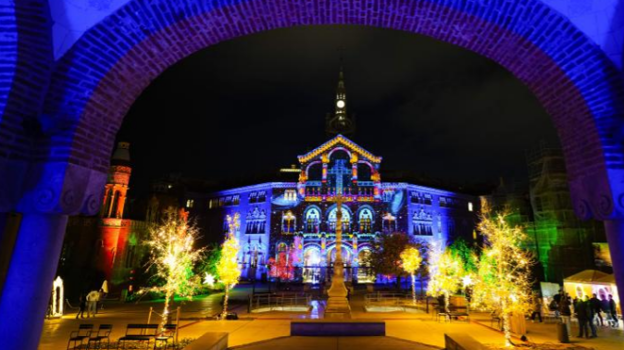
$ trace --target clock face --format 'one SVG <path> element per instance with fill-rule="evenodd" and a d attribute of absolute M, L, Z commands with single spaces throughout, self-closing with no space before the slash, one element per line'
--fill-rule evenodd
<path fill-rule="evenodd" d="M 345 104 L 345 101 L 343 100 L 338 100 L 336 104 L 338 108 L 344 108 Z"/>

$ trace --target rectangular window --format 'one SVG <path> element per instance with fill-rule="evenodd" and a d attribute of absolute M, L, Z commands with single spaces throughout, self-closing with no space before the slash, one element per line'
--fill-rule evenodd
<path fill-rule="evenodd" d="M 194 200 L 192 199 L 188 199 L 186 202 L 186 207 L 189 208 L 193 208 L 194 204 Z"/>
<path fill-rule="evenodd" d="M 430 194 L 425 194 L 424 199 L 424 204 L 431 205 L 432 203 L 432 198 Z"/>
<path fill-rule="evenodd" d="M 236 196 L 233 196 L 232 204 L 235 205 L 239 205 L 240 203 L 240 196 L 238 195 L 234 195 Z"/>

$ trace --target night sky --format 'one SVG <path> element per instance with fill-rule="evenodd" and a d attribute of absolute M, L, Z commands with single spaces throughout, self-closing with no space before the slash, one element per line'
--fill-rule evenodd
<path fill-rule="evenodd" d="M 347 88 L 348 112 L 356 114 L 358 131 L 353 140 L 374 154 L 384 157 L 381 171 L 402 169 L 459 183 L 493 181 L 502 176 L 522 181 L 527 177 L 524 153 L 543 139 L 550 145 L 559 144 L 552 121 L 529 90 L 502 67 L 469 51 L 422 36 L 396 31 L 354 26 L 321 26 L 276 30 L 224 42 L 196 53 L 169 68 L 147 88 L 128 113 L 117 140 L 130 142 L 133 167 L 132 189 L 135 194 L 146 191 L 152 178 L 168 173 L 179 172 L 188 177 L 212 179 L 243 177 L 251 173 L 268 174 L 297 162 L 296 157 L 326 141 L 324 121 L 327 112 L 333 111 L 335 89 L 342 55 Z"/>

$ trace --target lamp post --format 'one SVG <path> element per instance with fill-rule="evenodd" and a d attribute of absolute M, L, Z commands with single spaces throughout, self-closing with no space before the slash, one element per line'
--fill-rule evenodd
<path fill-rule="evenodd" d="M 348 292 L 344 282 L 344 269 L 341 251 L 342 247 L 342 193 L 338 193 L 336 197 L 337 206 L 336 221 L 336 241 L 335 246 L 336 252 L 335 256 L 332 283 L 328 291 L 328 299 L 325 311 L 325 318 L 337 318 L 346 319 L 350 318 L 350 306 L 347 298 Z"/>

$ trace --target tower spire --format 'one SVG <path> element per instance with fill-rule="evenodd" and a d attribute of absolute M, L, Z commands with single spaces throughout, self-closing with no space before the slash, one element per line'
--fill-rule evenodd
<path fill-rule="evenodd" d="M 341 57 L 341 63 L 338 82 L 336 90 L 335 101 L 335 108 L 334 113 L 329 113 L 326 118 L 326 132 L 328 136 L 334 136 L 338 134 L 342 134 L 352 136 L 355 132 L 355 120 L 347 114 L 347 99 L 344 75 L 344 70 Z"/>

